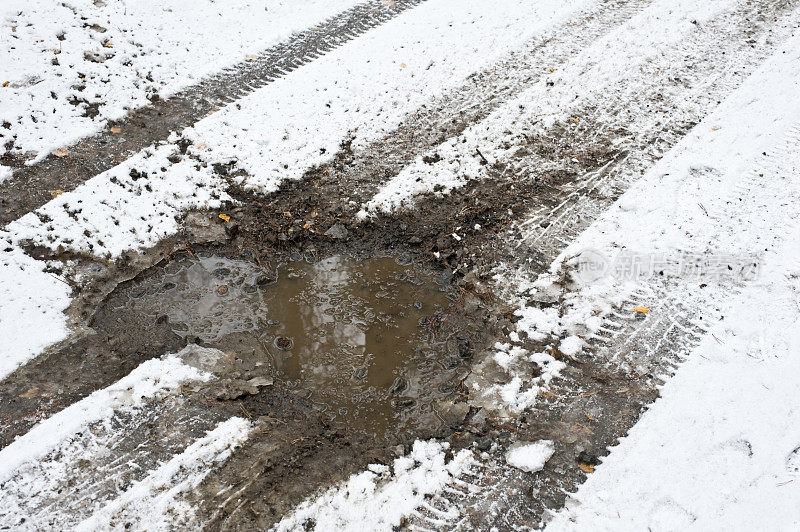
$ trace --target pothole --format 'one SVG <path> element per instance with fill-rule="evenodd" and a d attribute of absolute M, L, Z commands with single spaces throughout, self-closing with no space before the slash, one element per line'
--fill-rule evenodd
<path fill-rule="evenodd" d="M 459 384 L 467 374 L 475 333 L 458 310 L 459 294 L 450 286 L 448 272 L 433 272 L 409 261 L 389 257 L 357 259 L 338 254 L 320 261 L 296 259 L 269 268 L 247 261 L 208 256 L 178 258 L 117 290 L 117 311 L 151 317 L 187 340 L 218 348 L 236 357 L 233 378 L 246 380 L 272 378 L 305 397 L 336 426 L 367 430 L 381 435 L 388 430 L 436 429 L 449 422 L 454 410 L 465 414 L 466 406 L 453 404 L 461 395 Z"/>

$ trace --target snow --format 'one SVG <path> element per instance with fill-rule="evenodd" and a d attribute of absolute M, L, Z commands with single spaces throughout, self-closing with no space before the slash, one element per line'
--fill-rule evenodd
<path fill-rule="evenodd" d="M 208 168 L 185 156 L 175 163 L 170 162 L 169 158 L 178 154 L 178 148 L 173 143 L 144 149 L 117 166 L 92 178 L 73 191 L 61 194 L 34 212 L 28 214 L 7 226 L 7 230 L 14 235 L 14 242 L 29 241 L 55 250 L 67 249 L 112 259 L 126 251 L 149 248 L 179 230 L 177 217 L 191 208 L 212 209 L 219 208 L 224 201 L 230 200 L 223 180 Z"/>
<path fill-rule="evenodd" d="M 624 300 L 650 286 L 650 280 L 606 275 L 564 284 L 565 275 L 589 252 L 613 265 L 626 252 L 651 257 L 757 255 L 761 267 L 755 280 L 714 279 L 701 291 L 695 279 L 667 277 L 661 299 L 680 302 L 691 314 L 674 316 L 676 322 L 704 317 L 711 327 L 662 390 L 661 396 L 548 526 L 554 530 L 797 529 L 800 525 L 800 439 L 795 377 L 800 369 L 800 103 L 800 35 L 788 41 L 736 91 L 694 129 L 553 262 L 550 270 L 530 280 L 528 272 L 499 268 L 496 282 L 514 287 L 508 297 L 517 318 L 507 340 L 495 344 L 483 376 L 479 370 L 468 381 L 474 404 L 516 415 L 530 408 L 567 366 L 553 356 L 604 356 L 596 341 Z M 175 143 L 152 146 L 7 226 L 0 237 L 0 299 L 0 378 L 66 335 L 70 287 L 20 248 L 29 242 L 54 250 L 69 249 L 111 260 L 128 251 L 150 247 L 178 231 L 181 214 L 191 208 L 217 209 L 227 200 L 226 183 L 209 169 L 209 163 L 233 160 L 250 174 L 242 184 L 265 193 L 329 160 L 345 139 L 358 151 L 387 133 L 406 116 L 589 2 L 502 0 L 487 10 L 483 2 L 429 1 L 212 115 L 185 132 L 196 144 L 177 163 Z M 107 3 L 76 0 L 70 4 L 9 0 L 0 7 L 0 84 L 4 79 L 1 141 L 16 135 L 17 150 L 40 155 L 103 127 L 103 121 L 145 103 L 154 90 L 165 96 L 348 6 L 352 1 L 310 1 L 299 11 L 289 1 L 255 5 L 245 0 Z M 362 215 L 410 206 L 414 196 L 440 185 L 443 193 L 488 174 L 475 148 L 490 160 L 510 158 L 509 137 L 551 123 L 581 103 L 596 101 L 609 89 L 634 93 L 642 72 L 656 68 L 706 21 L 733 8 L 734 1 L 658 0 L 460 136 L 434 148 L 441 161 L 428 164 L 420 158 L 383 186 L 363 208 Z M 277 526 L 279 530 L 301 529 L 313 518 L 319 528 L 389 530 L 472 469 L 473 453 L 462 449 L 448 462 L 448 443 L 416 441 L 411 452 L 388 465 L 375 465 L 300 505 Z M 172 355 L 143 363 L 127 377 L 49 417 L 0 452 L 0 483 L 71 443 L 80 430 L 178 390 L 186 382 L 212 378 Z M 126 525 L 152 530 L 192 521 L 191 508 L 179 499 L 246 439 L 251 424 L 232 417 L 159 466 L 82 524 L 85 529 Z M 507 464 L 528 472 L 538 472 L 553 454 L 552 441 L 520 442 L 506 454 Z M 69 105 L 71 96 L 104 103 L 96 120 L 80 116 L 87 104 Z M 646 129 L 652 117 L 633 117 L 630 127 Z M 543 343 L 541 352 L 522 347 L 527 340 Z M 658 313 L 657 299 L 636 301 Z M 86 53 L 109 55 L 100 62 L 86 60 Z M 12 172 L 0 166 L 0 182 Z M 146 182 L 131 170 L 148 173 Z"/>
<path fill-rule="evenodd" d="M 450 444 L 443 442 L 416 440 L 409 455 L 395 459 L 392 467 L 373 465 L 365 471 L 354 475 L 340 485 L 332 488 L 317 498 L 304 502 L 274 528 L 278 531 L 303 530 L 306 522 L 313 519 L 317 530 L 341 530 L 345 531 L 380 530 L 390 531 L 401 523 L 402 518 L 408 515 L 428 497 L 441 491 L 469 470 L 474 461 L 472 452 L 466 449 L 458 451 L 448 463 L 444 456 Z"/>
<path fill-rule="evenodd" d="M 0 349 L 0 380 L 30 358 L 40 353 L 45 347 L 66 337 L 69 332 L 65 311 L 71 302 L 71 289 L 64 280 L 46 271 L 46 264 L 30 257 L 19 249 L 10 245 L 10 236 L 0 232 L 0 240 L 4 249 L 0 250 L 0 336 L 2 343 Z"/>
<path fill-rule="evenodd" d="M 40 208 L 9 224 L 0 236 L 5 248 L 0 253 L 0 330 L 4 340 L 0 353 L 0 379 L 50 345 L 66 338 L 69 333 L 67 314 L 63 313 L 71 304 L 71 290 L 66 281 L 46 271 L 47 265 L 28 256 L 19 248 L 25 243 L 39 245 L 57 252 L 69 250 L 114 260 L 124 252 L 152 247 L 161 240 L 178 232 L 180 216 L 189 208 L 216 209 L 229 199 L 224 182 L 208 168 L 185 156 L 175 164 L 168 160 L 178 152 L 174 143 L 144 149 L 119 165 L 90 179 L 74 190 L 59 195 Z"/>
<path fill-rule="evenodd" d="M 559 345 L 559 350 L 564 354 L 570 356 L 574 356 L 580 352 L 584 343 L 578 336 L 572 335 L 561 341 Z"/>
<path fill-rule="evenodd" d="M 125 492 L 76 526 L 75 531 L 114 530 L 157 531 L 174 530 L 176 526 L 186 526 L 195 515 L 188 503 L 179 499 L 180 495 L 199 485 L 214 465 L 223 462 L 248 438 L 252 423 L 244 419 L 233 417 L 221 423 L 203 437 L 195 441 L 181 453 L 176 455 L 130 487 Z"/>
<path fill-rule="evenodd" d="M 355 4 L 356 0 L 304 0 L 301 10 L 293 1 L 211 0 L 128 0 L 124 2 L 97 2 L 90 0 L 73 0 L 68 3 L 55 3 L 48 0 L 4 0 L 0 6 L 0 84 L 9 81 L 8 85 L 0 88 L 3 104 L 0 108 L 0 123 L 9 122 L 9 129 L 0 128 L 0 145 L 13 138 L 17 151 L 42 157 L 56 148 L 70 144 L 103 128 L 106 120 L 120 118 L 129 110 L 149 103 L 148 97 L 156 93 L 165 97 L 285 39 L 292 33 L 313 25 Z M 95 119 L 83 116 L 87 104 L 102 103 Z M 74 98 L 83 103 L 69 103 Z"/>
<path fill-rule="evenodd" d="M 211 375 L 183 363 L 181 357 L 182 352 L 176 355 L 168 355 L 160 359 L 151 359 L 141 364 L 128 375 L 110 386 L 99 390 L 42 421 L 0 451 L 0 484 L 13 475 L 15 471 L 25 464 L 42 458 L 79 431 L 86 428 L 92 423 L 109 418 L 118 410 L 135 408 L 141 406 L 145 400 L 159 397 L 174 391 L 187 381 L 195 380 L 206 381 L 210 379 Z M 187 346 L 185 353 L 193 348 Z"/>
<path fill-rule="evenodd" d="M 535 404 L 537 398 L 541 392 L 547 390 L 552 380 L 558 377 L 566 365 L 562 362 L 557 360 L 548 352 L 533 353 L 521 346 L 498 342 L 494 346 L 495 352 L 491 360 L 502 370 L 503 378 L 499 379 L 490 372 L 485 375 L 484 367 L 477 369 L 468 384 L 474 391 L 478 392 L 473 400 L 474 404 L 493 410 L 506 410 L 515 414 L 521 413 Z M 536 377 L 531 376 L 531 363 L 537 367 Z M 525 331 L 519 327 L 508 336 L 518 336 L 518 331 Z M 496 381 L 508 381 L 503 384 Z"/>
<path fill-rule="evenodd" d="M 552 441 L 548 440 L 542 440 L 535 442 L 517 442 L 506 452 L 506 460 L 508 464 L 523 471 L 533 473 L 541 470 L 554 453 L 554 445 Z"/>
<path fill-rule="evenodd" d="M 266 192 L 274 191 L 283 179 L 299 179 L 308 168 L 327 163 L 346 139 L 351 138 L 355 150 L 392 130 L 406 115 L 449 88 L 457 86 L 469 75 L 489 64 L 551 24 L 566 17 L 586 2 L 499 0 L 488 11 L 483 1 L 441 0 L 424 3 L 290 74 L 256 91 L 198 123 L 186 134 L 204 148 L 200 153 L 209 162 L 236 161 L 238 167 L 249 172 L 244 185 Z"/>
<path fill-rule="evenodd" d="M 697 27 L 692 21 L 701 22 L 730 9 L 733 3 L 723 1 L 699 2 L 692 0 L 661 0 L 655 2 L 607 35 L 597 40 L 565 65 L 503 104 L 486 118 L 466 129 L 461 135 L 451 138 L 418 157 L 398 174 L 383 184 L 374 197 L 364 204 L 357 217 L 363 219 L 378 212 L 388 212 L 413 206 L 414 196 L 425 193 L 444 195 L 474 179 L 486 179 L 492 164 L 485 164 L 477 149 L 489 161 L 508 160 L 520 146 L 515 137 L 524 137 L 568 115 L 571 109 L 581 102 L 590 102 L 607 97 L 608 92 L 630 92 L 635 98 L 637 84 L 632 80 L 641 75 L 641 70 L 654 69 L 663 58 L 663 51 L 690 37 Z M 638 116 L 632 120 L 651 120 L 650 116 Z M 435 153 L 439 162 L 427 162 Z M 515 173 L 525 168 L 514 168 Z"/>
<path fill-rule="evenodd" d="M 734 296 L 727 284 L 714 278 L 701 293 L 690 279 L 676 279 L 667 296 L 688 303 L 696 312 L 717 315 L 710 328 L 670 380 L 662 387 L 661 396 L 568 502 L 566 509 L 555 517 L 548 530 L 715 530 L 748 529 L 793 530 L 800 525 L 796 457 L 800 452 L 800 411 L 796 406 L 796 376 L 800 367 L 800 223 L 800 103 L 795 96 L 800 88 L 800 35 L 783 44 L 739 89 L 644 176 L 617 204 L 564 252 L 565 258 L 588 244 L 606 251 L 620 248 L 646 253 L 689 251 L 696 253 L 760 253 L 759 274 Z M 713 303 L 719 312 L 708 312 Z"/>
<path fill-rule="evenodd" d="M 797 405 L 797 377 L 800 369 L 800 227 L 794 222 L 795 239 L 787 243 L 759 279 L 723 310 L 726 319 L 713 328 L 669 382 L 661 389 L 661 397 L 581 487 L 568 506 L 547 528 L 553 531 L 591 528 L 595 530 L 792 530 L 800 527 L 800 479 L 796 461 L 800 451 L 800 409 Z"/>

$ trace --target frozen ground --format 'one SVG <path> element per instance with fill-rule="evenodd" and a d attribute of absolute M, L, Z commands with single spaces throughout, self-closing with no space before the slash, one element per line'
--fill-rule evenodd
<path fill-rule="evenodd" d="M 800 8 L 792 0 L 554 1 L 546 0 L 373 2 L 360 6 L 353 1 L 255 2 L 10 2 L 0 7 L 1 182 L 34 189 L 46 181 L 15 182 L 20 167 L 47 173 L 46 197 L 0 227 L 0 525 L 16 529 L 369 529 L 736 530 L 794 530 L 800 526 L 800 413 L 794 404 L 800 335 Z M 437 426 L 379 438 L 333 425 L 307 400 L 314 392 L 283 381 L 257 354 L 269 348 L 241 337 L 205 348 L 174 332 L 167 316 L 131 317 L 137 296 L 129 280 L 145 278 L 177 256 L 193 258 L 199 252 L 252 261 L 274 282 L 269 264 L 344 253 L 389 255 L 437 268 L 437 283 L 452 288 L 453 306 L 425 324 L 454 356 L 435 361 L 460 376 L 435 405 Z M 223 97 L 229 103 L 89 176 L 51 173 L 86 141 L 88 161 L 106 158 L 99 137 L 110 119 L 124 126 L 107 138 L 134 136 L 125 116 L 215 76 L 235 76 L 263 54 L 309 28 L 321 28 L 301 60 L 293 58 L 263 80 Z M 167 105 L 152 118 L 154 129 L 171 123 Z M 358 324 L 349 323 L 341 342 L 359 342 Z M 402 378 L 390 393 L 412 393 Z M 351 18 L 328 22 L 356 5 Z"/>

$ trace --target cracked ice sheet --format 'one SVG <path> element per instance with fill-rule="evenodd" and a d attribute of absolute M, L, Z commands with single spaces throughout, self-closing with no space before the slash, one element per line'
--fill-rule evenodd
<path fill-rule="evenodd" d="M 355 4 L 357 0 L 304 0 L 301 7 L 292 0 L 253 1 L 249 0 L 129 0 L 125 2 L 99 2 L 80 0 L 63 3 L 46 0 L 4 0 L 0 5 L 0 83 L 9 82 L 1 91 L 0 122 L 8 122 L 9 129 L 0 128 L 0 145 L 15 136 L 16 151 L 37 153 L 41 157 L 58 147 L 69 144 L 102 128 L 106 120 L 119 118 L 128 110 L 148 104 L 147 96 L 154 92 L 168 96 L 216 72 L 266 48 Z M 89 103 L 103 102 L 95 119 L 82 116 L 87 104 L 72 105 L 70 98 L 84 99 Z"/>
<path fill-rule="evenodd" d="M 308 168 L 328 162 L 350 133 L 354 136 L 353 148 L 362 146 L 395 128 L 406 115 L 449 88 L 460 85 L 467 76 L 489 65 L 545 28 L 562 20 L 588 3 L 584 0 L 565 2 L 558 0 L 502 0 L 490 3 L 472 0 L 438 0 L 425 3 L 240 100 L 196 124 L 188 135 L 205 148 L 203 157 L 212 162 L 238 161 L 238 166 L 249 173 L 244 185 L 266 192 L 274 191 L 283 179 L 299 179 Z"/>

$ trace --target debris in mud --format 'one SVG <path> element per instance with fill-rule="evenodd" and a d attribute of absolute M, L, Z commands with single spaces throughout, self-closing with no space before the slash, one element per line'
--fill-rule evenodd
<path fill-rule="evenodd" d="M 293 348 L 294 344 L 293 340 L 284 336 L 275 337 L 274 344 L 278 349 L 285 351 L 291 350 Z"/>
<path fill-rule="evenodd" d="M 324 234 L 329 237 L 336 240 L 342 240 L 346 239 L 348 235 L 348 231 L 344 225 L 340 223 L 337 223 L 327 230 Z"/>
<path fill-rule="evenodd" d="M 257 395 L 263 387 L 273 386 L 274 380 L 269 377 L 255 377 L 245 381 L 238 379 L 226 379 L 220 382 L 220 389 L 216 395 L 217 400 L 228 401 L 238 399 L 247 395 Z"/>

